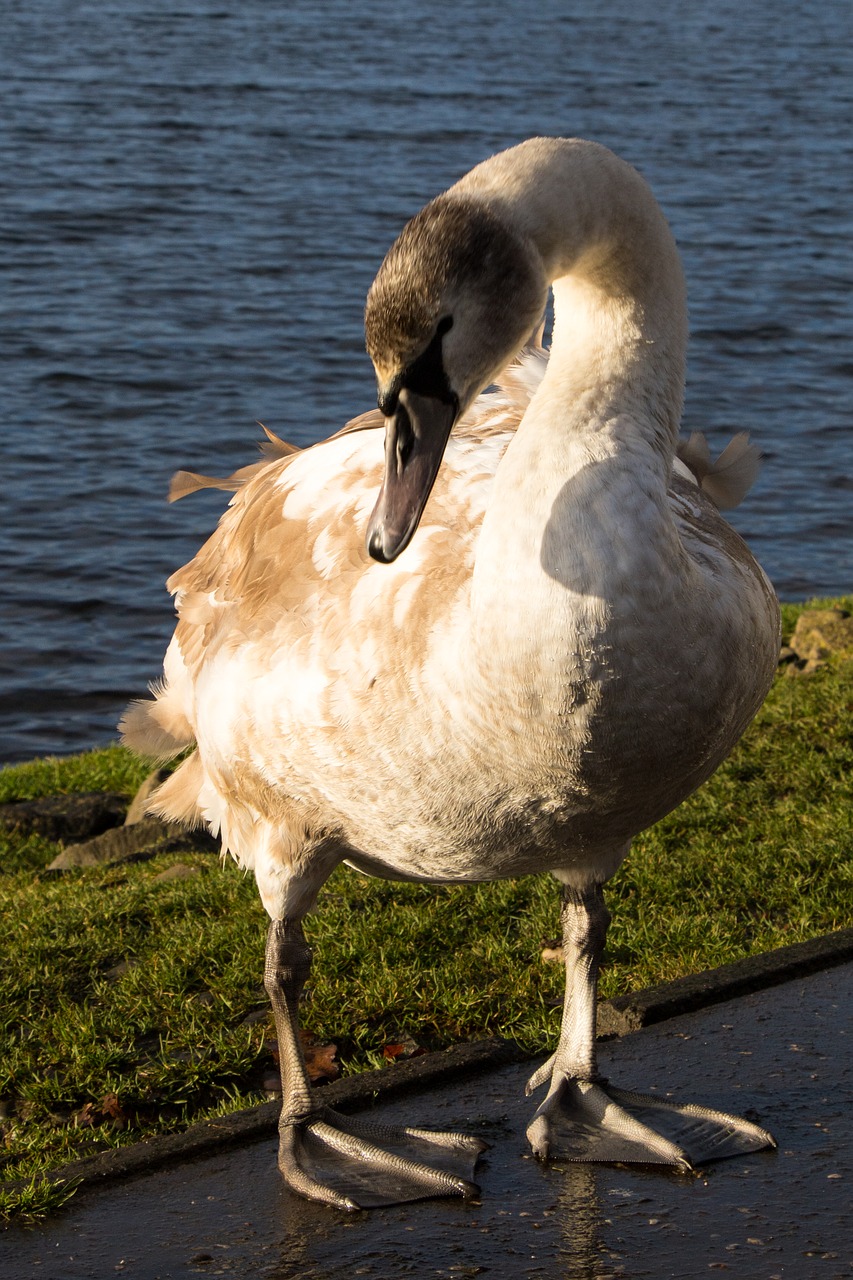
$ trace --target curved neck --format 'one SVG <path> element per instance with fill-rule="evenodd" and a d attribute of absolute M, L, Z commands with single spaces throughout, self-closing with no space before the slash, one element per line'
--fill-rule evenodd
<path fill-rule="evenodd" d="M 679 257 L 669 227 L 642 177 L 602 146 L 582 142 L 536 139 L 483 163 L 457 185 L 466 196 L 484 199 L 537 247 L 554 290 L 555 324 L 548 369 L 499 468 L 478 544 L 472 599 L 475 646 L 482 654 L 511 651 L 514 643 L 529 658 L 531 647 L 563 634 L 565 626 L 582 627 L 584 610 L 599 611 L 626 597 L 626 585 L 646 576 L 649 556 L 677 555 L 665 494 L 681 415 L 686 345 L 685 290 Z M 509 617 L 504 603 L 511 596 L 525 602 L 524 616 Z"/>
<path fill-rule="evenodd" d="M 670 229 L 646 183 L 633 168 L 602 146 L 578 140 L 533 139 L 482 163 L 462 179 L 453 190 L 484 200 L 536 246 L 555 295 L 555 322 L 548 371 L 535 401 L 537 418 L 557 419 L 564 430 L 586 430 L 617 415 L 629 415 L 636 429 L 660 456 L 668 475 L 681 415 L 687 334 L 685 291 L 680 261 Z M 540 398 L 548 401 L 553 412 L 542 416 Z"/>

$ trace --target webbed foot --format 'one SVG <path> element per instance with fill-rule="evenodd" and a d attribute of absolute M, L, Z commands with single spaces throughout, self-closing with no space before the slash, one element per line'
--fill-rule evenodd
<path fill-rule="evenodd" d="M 663 1164 L 687 1171 L 702 1163 L 777 1146 L 768 1131 L 738 1116 L 691 1104 L 681 1104 L 662 1098 L 619 1089 L 603 1081 L 589 1082 L 558 1075 L 526 1133 L 536 1157 L 586 1162 Z M 541 1068 L 528 1083 L 528 1093 L 543 1081 Z"/>
<path fill-rule="evenodd" d="M 309 1198 L 345 1210 L 364 1209 L 448 1195 L 460 1195 L 469 1200 L 480 1190 L 471 1180 L 477 1160 L 488 1144 L 468 1135 L 380 1125 L 323 1108 L 314 1118 L 280 1128 L 279 1167 L 290 1188 Z"/>

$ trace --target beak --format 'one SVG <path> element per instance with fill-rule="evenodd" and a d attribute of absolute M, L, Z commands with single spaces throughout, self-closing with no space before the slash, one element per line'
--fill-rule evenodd
<path fill-rule="evenodd" d="M 367 550 L 376 561 L 390 563 L 405 549 L 415 532 L 434 483 L 457 412 L 457 405 L 432 397 L 424 396 L 405 388 L 400 392 L 394 415 L 386 419 L 385 458 L 385 474 L 379 496 L 368 525 Z"/>

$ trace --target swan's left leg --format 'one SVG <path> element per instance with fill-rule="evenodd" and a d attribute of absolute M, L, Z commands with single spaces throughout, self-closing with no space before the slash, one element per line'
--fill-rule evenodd
<path fill-rule="evenodd" d="M 311 957 L 298 916 L 270 921 L 266 947 L 265 986 L 271 1000 L 278 1039 L 282 1084 L 282 1105 L 279 1124 L 279 1167 L 288 1185 L 307 1198 L 349 1210 L 455 1194 L 470 1198 L 478 1189 L 470 1180 L 478 1157 L 487 1144 L 466 1135 L 378 1125 L 357 1117 L 345 1117 L 324 1106 L 313 1094 L 305 1066 L 298 1029 L 298 1007 L 302 988 L 310 973 Z"/>
<path fill-rule="evenodd" d="M 526 1132 L 536 1156 L 593 1162 L 658 1163 L 689 1169 L 698 1163 L 777 1145 L 769 1133 L 739 1117 L 693 1105 L 673 1103 L 661 1098 L 617 1089 L 598 1075 L 595 1040 L 597 978 L 610 917 L 603 899 L 601 886 L 595 883 L 582 890 L 564 885 L 561 917 L 566 970 L 566 988 L 560 1040 L 556 1053 L 532 1076 L 527 1086 L 528 1094 L 550 1078 L 549 1092 Z"/>

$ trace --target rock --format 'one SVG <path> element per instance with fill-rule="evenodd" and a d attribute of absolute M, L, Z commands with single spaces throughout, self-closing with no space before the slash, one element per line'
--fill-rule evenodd
<path fill-rule="evenodd" d="M 128 803 L 126 797 L 115 793 L 93 792 L 50 796 L 0 805 L 0 828 L 26 835 L 37 834 L 56 842 L 77 842 L 87 840 L 123 823 Z"/>
<path fill-rule="evenodd" d="M 159 883 L 182 879 L 187 879 L 199 874 L 199 868 L 181 863 L 176 863 L 153 877 L 151 883 Z"/>
<path fill-rule="evenodd" d="M 833 657 L 853 659 L 853 617 L 839 609 L 808 610 L 800 614 L 789 646 L 802 662 L 824 662 Z"/>
<path fill-rule="evenodd" d="M 117 827 L 83 843 L 69 846 L 48 866 L 47 871 L 63 871 L 75 868 L 145 860 L 163 853 L 170 853 L 218 851 L 218 845 L 208 833 L 201 831 L 189 831 L 173 823 L 166 823 L 156 818 L 149 818 L 132 825 Z"/>
<path fill-rule="evenodd" d="M 217 1003 L 215 994 L 209 990 L 204 990 L 191 994 L 188 998 L 188 1003 L 203 1007 L 212 1007 Z"/>
<path fill-rule="evenodd" d="M 146 806 L 153 791 L 171 775 L 167 769 L 158 768 L 147 776 L 136 793 L 127 811 L 124 825 L 134 825 L 144 820 L 149 816 L 146 812 Z"/>
<path fill-rule="evenodd" d="M 271 1021 L 271 1009 L 268 1004 L 267 1007 L 255 1010 L 242 1019 L 238 1025 L 241 1027 L 251 1026 L 264 1021 Z"/>

